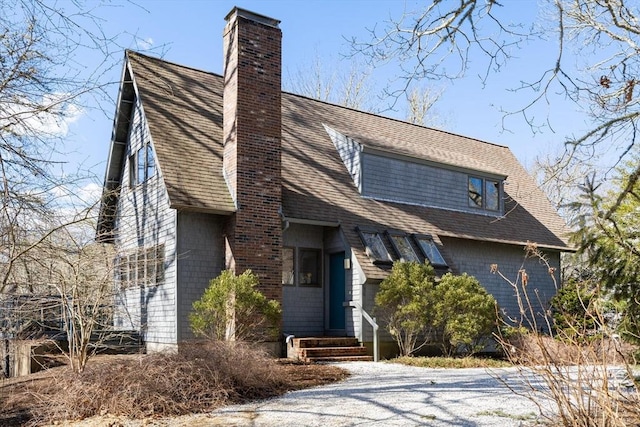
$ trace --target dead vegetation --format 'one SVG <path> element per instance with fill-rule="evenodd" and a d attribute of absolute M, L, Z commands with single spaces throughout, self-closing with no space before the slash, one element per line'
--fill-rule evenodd
<path fill-rule="evenodd" d="M 163 417 L 205 412 L 225 405 L 278 396 L 287 391 L 320 385 L 344 379 L 348 374 L 340 368 L 324 365 L 310 365 L 282 362 L 257 352 L 244 344 L 216 342 L 182 347 L 181 352 L 134 356 L 104 356 L 89 364 L 83 374 L 76 374 L 67 367 L 52 369 L 26 380 L 3 383 L 0 397 L 0 425 L 38 425 L 68 420 L 76 420 L 106 414 L 135 419 Z"/>

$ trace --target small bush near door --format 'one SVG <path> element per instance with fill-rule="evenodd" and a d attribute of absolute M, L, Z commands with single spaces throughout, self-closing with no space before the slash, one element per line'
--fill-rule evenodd
<path fill-rule="evenodd" d="M 259 283 L 257 276 L 248 270 L 237 276 L 231 271 L 225 270 L 219 276 L 212 280 L 200 300 L 193 303 L 193 310 L 190 316 L 190 324 L 194 335 L 214 340 L 262 341 L 277 338 L 281 312 L 279 303 L 274 300 L 269 300 L 256 288 Z"/>

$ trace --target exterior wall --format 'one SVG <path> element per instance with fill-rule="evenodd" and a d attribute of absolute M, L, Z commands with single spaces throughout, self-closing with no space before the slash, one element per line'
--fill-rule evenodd
<path fill-rule="evenodd" d="M 515 280 L 520 270 L 525 269 L 529 277 L 527 289 L 530 300 L 536 303 L 533 308 L 537 314 L 545 312 L 546 305 L 556 291 L 556 286 L 550 276 L 546 265 L 533 258 L 525 259 L 523 247 L 511 245 L 449 238 L 439 236 L 450 260 L 455 274 L 466 273 L 475 277 L 496 300 L 503 313 L 518 320 L 520 311 L 515 290 L 512 286 L 499 276 L 491 273 L 491 264 L 498 264 L 500 271 L 511 280 Z M 362 305 L 369 314 L 374 313 L 375 296 L 379 289 L 379 283 L 365 283 L 362 287 Z M 381 354 L 385 357 L 393 355 L 397 348 L 393 345 L 394 339 L 386 330 L 382 324 L 378 334 L 381 342 Z M 554 277 L 559 285 L 560 257 L 558 252 L 546 252 L 545 254 L 551 267 L 555 269 Z M 357 335 L 363 343 L 370 347 L 373 340 L 372 330 L 365 321 L 362 329 Z M 539 326 L 546 326 L 538 315 L 537 320 Z"/>
<path fill-rule="evenodd" d="M 324 334 L 324 292 L 326 280 L 322 280 L 324 286 L 314 287 L 295 285 L 289 285 L 283 286 L 282 308 L 283 318 L 282 330 L 284 334 L 289 334 L 297 336 L 315 336 Z M 323 227 L 297 224 L 291 224 L 283 234 L 283 245 L 289 247 L 323 249 Z"/>
<path fill-rule="evenodd" d="M 190 212 L 179 212 L 177 224 L 178 237 L 177 246 L 177 338 L 179 342 L 193 337 L 190 327 L 188 317 L 192 309 L 193 302 L 201 298 L 210 281 L 222 272 L 224 265 L 224 241 L 222 232 L 225 218 L 219 216 Z"/>
<path fill-rule="evenodd" d="M 497 215 L 498 212 L 487 211 L 475 208 L 469 207 L 468 182 L 469 174 L 463 172 L 371 154 L 365 152 L 362 157 L 362 192 L 363 196 L 382 200 L 400 202 L 459 211 L 492 215 Z M 481 173 L 473 175 L 483 177 Z"/>
<path fill-rule="evenodd" d="M 361 155 L 362 149 L 360 145 L 353 140 L 329 127 L 324 125 L 325 129 L 331 138 L 342 160 L 350 174 L 356 186 L 361 190 Z"/>
<path fill-rule="evenodd" d="M 351 269 L 348 275 L 348 282 L 352 289 L 352 293 L 351 297 L 352 301 L 358 302 L 371 316 L 373 314 L 364 306 L 364 287 L 365 275 L 354 254 L 347 252 L 351 259 Z M 366 329 L 371 329 L 368 323 L 357 308 L 351 307 L 349 312 L 347 312 L 347 318 L 350 319 L 353 326 L 353 335 L 359 339 L 362 343 L 365 337 L 364 333 Z"/>
<path fill-rule="evenodd" d="M 547 267 L 537 259 L 531 258 L 525 260 L 525 251 L 519 246 L 446 238 L 440 236 L 441 240 L 446 251 L 452 261 L 456 274 L 466 273 L 475 277 L 494 297 L 503 311 L 509 316 L 518 319 L 520 311 L 517 300 L 515 288 L 498 275 L 491 273 L 491 264 L 497 264 L 501 273 L 511 281 L 515 281 L 518 277 L 518 273 L 521 269 L 525 269 L 529 277 L 527 289 L 530 300 L 535 304 L 536 312 L 544 312 L 548 301 L 556 293 L 556 286 L 550 276 Z M 554 276 L 559 287 L 560 281 L 560 257 L 558 252 L 546 252 L 551 267 L 555 268 Z"/>
<path fill-rule="evenodd" d="M 116 326 L 126 329 L 135 329 L 140 331 L 148 344 L 148 349 L 157 346 L 173 345 L 177 342 L 176 323 L 176 295 L 175 276 L 176 272 L 175 253 L 175 233 L 176 211 L 169 208 L 169 201 L 159 169 L 155 167 L 155 175 L 142 184 L 130 186 L 129 161 L 131 154 L 136 152 L 144 143 L 150 141 L 150 135 L 139 103 L 138 100 L 132 114 L 132 121 L 123 172 L 122 182 L 115 221 L 115 243 L 118 254 L 123 255 L 140 249 L 163 245 L 164 249 L 163 282 L 155 284 L 134 283 L 121 290 L 116 299 L 118 314 L 115 319 Z"/>

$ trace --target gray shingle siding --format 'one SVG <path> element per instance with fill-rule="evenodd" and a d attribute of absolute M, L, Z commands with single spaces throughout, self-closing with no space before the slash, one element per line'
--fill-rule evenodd
<path fill-rule="evenodd" d="M 282 333 L 300 336 L 324 335 L 324 303 L 323 298 L 325 286 L 313 287 L 295 285 L 293 286 L 283 286 L 282 319 Z M 323 249 L 323 227 L 297 224 L 291 224 L 283 234 L 283 245 L 289 247 Z"/>
<path fill-rule="evenodd" d="M 141 330 L 149 347 L 176 344 L 175 241 L 175 211 L 170 209 L 167 195 L 159 169 L 156 166 L 155 175 L 142 184 L 130 187 L 129 160 L 131 153 L 135 152 L 146 142 L 150 142 L 150 135 L 139 102 L 136 101 L 123 170 L 122 182 L 115 223 L 115 243 L 119 254 L 123 254 L 145 248 L 163 244 L 165 249 L 164 258 L 164 282 L 154 285 L 138 285 L 122 291 L 117 300 L 122 317 L 115 320 L 125 326 L 133 326 Z"/>
<path fill-rule="evenodd" d="M 364 152 L 362 159 L 362 192 L 363 196 L 386 201 L 392 201 L 473 213 L 486 213 L 486 212 L 470 207 L 468 200 L 468 173 L 377 155 Z M 479 173 L 473 176 L 484 176 Z"/>
<path fill-rule="evenodd" d="M 177 256 L 178 296 L 177 302 L 178 342 L 188 339 L 193 337 L 189 324 L 188 316 L 192 309 L 193 302 L 201 298 L 210 281 L 221 273 L 224 267 L 224 251 L 223 228 L 225 218 L 219 216 L 183 211 L 178 214 L 177 228 L 178 236 Z"/>
<path fill-rule="evenodd" d="M 546 266 L 536 258 L 525 258 L 525 251 L 519 246 L 449 238 L 440 238 L 451 259 L 456 272 L 468 274 L 474 276 L 497 301 L 499 306 L 510 317 L 519 318 L 519 309 L 515 289 L 499 275 L 490 273 L 491 264 L 498 264 L 499 269 L 505 277 L 512 281 L 517 280 L 519 269 L 525 269 L 529 277 L 527 288 L 531 300 L 535 305 L 534 309 L 538 312 L 543 312 L 549 300 L 556 292 L 555 285 Z M 558 252 L 546 252 L 545 254 L 550 264 L 555 270 L 554 275 L 558 284 L 560 283 L 559 274 L 560 258 Z"/>
<path fill-rule="evenodd" d="M 352 179 L 356 187 L 361 190 L 361 157 L 362 149 L 361 145 L 352 139 L 340 133 L 326 125 L 324 125 L 325 129 L 328 133 Z"/>

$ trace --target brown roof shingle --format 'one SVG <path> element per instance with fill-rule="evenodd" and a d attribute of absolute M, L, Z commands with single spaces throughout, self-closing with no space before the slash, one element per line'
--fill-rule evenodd
<path fill-rule="evenodd" d="M 282 101 L 282 144 L 283 212 L 286 217 L 340 223 L 368 278 L 384 277 L 384 273 L 368 259 L 355 229 L 357 225 L 382 229 L 390 228 L 416 233 L 445 236 L 522 245 L 531 240 L 546 248 L 568 249 L 565 224 L 544 195 L 508 148 L 474 139 L 338 106 L 283 92 Z M 128 55 L 169 195 L 172 207 L 224 213 L 233 211 L 234 207 L 222 175 L 222 77 L 135 53 Z M 508 214 L 501 218 L 375 200 L 361 197 L 323 125 L 327 125 L 355 139 L 366 147 L 437 162 L 507 176 L 506 197 Z"/>

